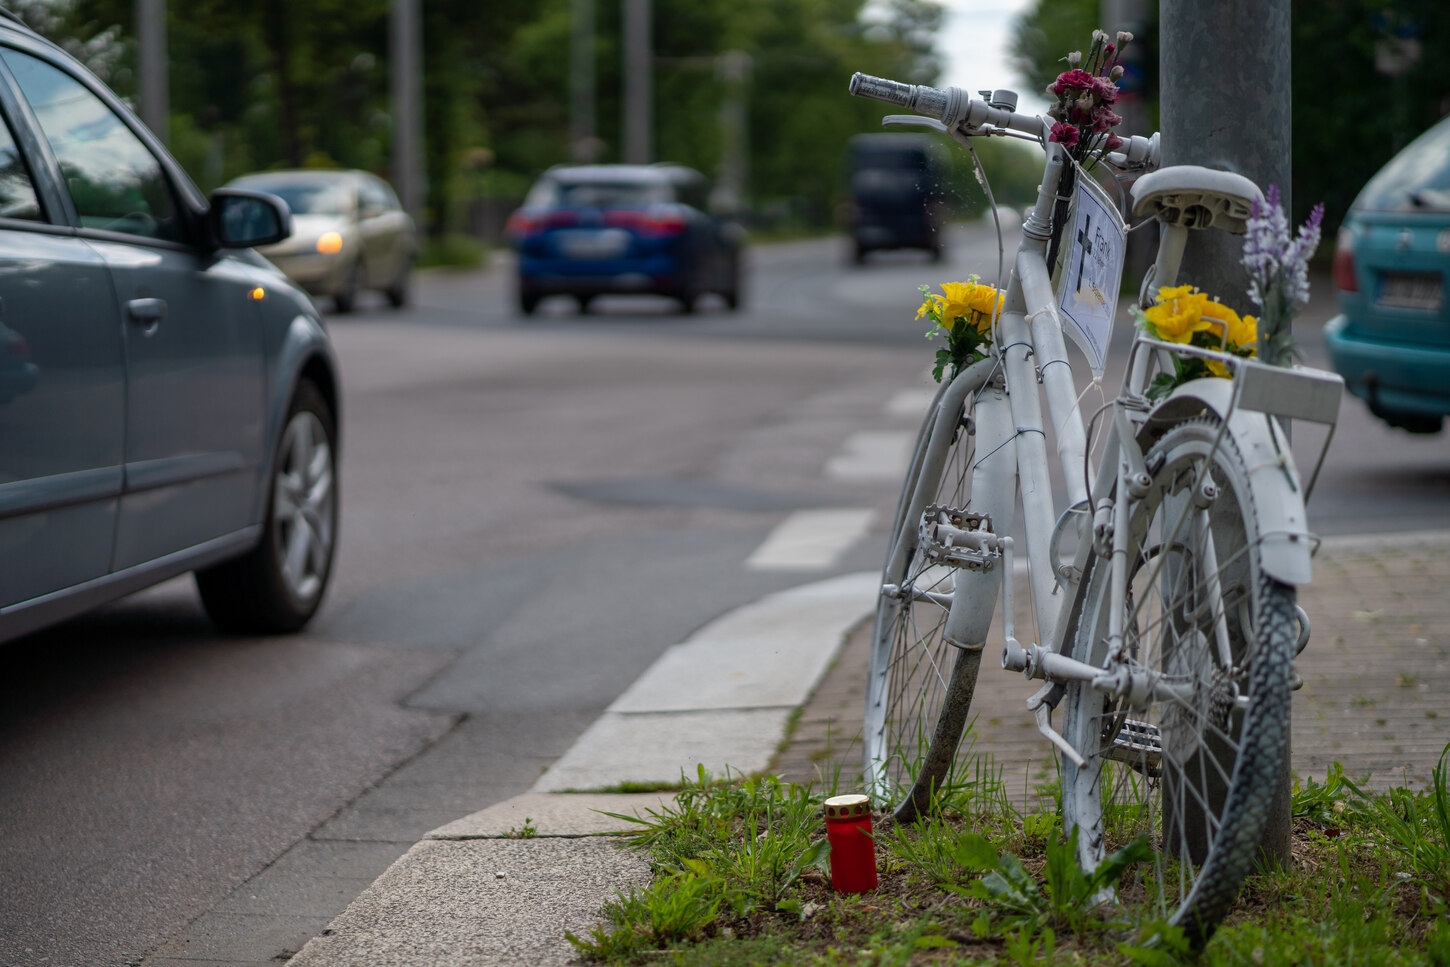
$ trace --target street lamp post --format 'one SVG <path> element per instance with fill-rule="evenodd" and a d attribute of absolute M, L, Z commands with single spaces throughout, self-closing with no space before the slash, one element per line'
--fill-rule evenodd
<path fill-rule="evenodd" d="M 624 0 L 624 114 L 623 119 L 624 145 L 623 160 L 628 163 L 645 164 L 652 160 L 652 77 L 653 57 L 651 31 L 651 0 Z"/>
<path fill-rule="evenodd" d="M 169 142 L 169 112 L 168 65 L 165 0 L 136 0 L 135 13 L 138 45 L 139 103 L 142 120 L 163 143 Z"/>

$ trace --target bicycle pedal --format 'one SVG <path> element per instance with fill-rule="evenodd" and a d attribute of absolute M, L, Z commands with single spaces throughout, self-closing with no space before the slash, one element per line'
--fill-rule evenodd
<path fill-rule="evenodd" d="M 1161 770 L 1162 747 L 1160 730 L 1155 724 L 1126 719 L 1106 752 L 1107 757 L 1143 769 L 1150 776 Z"/>
<path fill-rule="evenodd" d="M 926 557 L 944 565 L 984 571 L 993 568 L 1001 555 L 1000 543 L 992 531 L 991 517 L 962 509 L 930 504 L 923 513 L 919 531 L 920 543 Z"/>

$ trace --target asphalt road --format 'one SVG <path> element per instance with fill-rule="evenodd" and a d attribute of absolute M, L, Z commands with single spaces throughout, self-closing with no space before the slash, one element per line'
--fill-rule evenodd
<path fill-rule="evenodd" d="M 980 231 L 962 231 L 941 267 L 906 253 L 849 269 L 841 241 L 803 242 L 754 250 L 744 313 L 709 305 L 689 318 L 649 298 L 602 300 L 588 317 L 562 299 L 528 322 L 513 314 L 505 261 L 487 272 L 420 277 L 414 307 L 397 313 L 372 302 L 330 324 L 344 367 L 341 545 L 335 579 L 322 613 L 304 634 L 282 639 L 221 638 L 208 625 L 188 581 L 176 581 L 6 648 L 8 695 L 0 714 L 0 964 L 266 963 L 297 949 L 424 831 L 522 791 L 663 650 L 717 614 L 779 587 L 877 566 L 896 486 L 883 476 L 821 472 L 860 433 L 898 434 L 914 425 L 910 410 L 886 406 L 901 390 L 920 385 L 931 354 L 913 317 L 918 284 L 995 271 L 996 241 Z M 1310 514 L 1326 534 L 1450 527 L 1450 452 L 1443 437 L 1417 438 L 1383 428 L 1350 399 Z M 745 563 L 788 514 L 807 508 L 860 508 L 877 514 L 865 536 L 819 566 L 788 571 L 756 570 Z M 1322 358 L 1316 334 L 1330 307 L 1325 285 L 1298 330 L 1310 362 Z M 268 873 L 321 867 L 326 874 L 268 893 Z M 1296 449 L 1309 450 L 1313 433 L 1296 430 Z"/>

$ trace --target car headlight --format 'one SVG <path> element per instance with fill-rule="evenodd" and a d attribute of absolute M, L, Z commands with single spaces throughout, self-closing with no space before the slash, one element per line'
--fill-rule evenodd
<path fill-rule="evenodd" d="M 335 254 L 341 251 L 344 242 L 339 232 L 331 231 L 323 234 L 316 240 L 316 251 L 322 254 Z"/>

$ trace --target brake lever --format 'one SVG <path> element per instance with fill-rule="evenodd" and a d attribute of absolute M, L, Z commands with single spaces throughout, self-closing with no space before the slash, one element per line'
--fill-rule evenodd
<path fill-rule="evenodd" d="M 948 133 L 948 127 L 941 121 L 931 117 L 915 115 L 887 115 L 882 122 L 883 126 L 918 126 L 925 127 L 940 133 Z"/>

